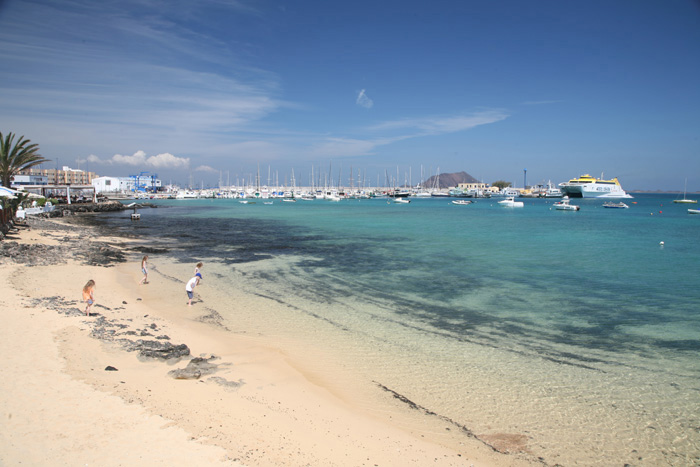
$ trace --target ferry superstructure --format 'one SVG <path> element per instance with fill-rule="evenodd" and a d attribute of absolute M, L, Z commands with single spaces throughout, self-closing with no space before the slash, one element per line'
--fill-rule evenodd
<path fill-rule="evenodd" d="M 584 174 L 577 178 L 572 179 L 567 182 L 558 184 L 564 195 L 573 198 L 633 198 L 623 190 L 617 178 L 609 180 L 599 179 L 588 174 Z"/>

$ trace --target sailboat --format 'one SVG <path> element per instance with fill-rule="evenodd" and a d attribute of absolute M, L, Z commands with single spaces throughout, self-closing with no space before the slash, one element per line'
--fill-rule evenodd
<path fill-rule="evenodd" d="M 688 199 L 686 198 L 687 182 L 687 177 L 686 179 L 684 189 L 683 199 L 678 199 L 674 200 L 674 203 L 695 204 L 697 204 L 697 200 Z"/>

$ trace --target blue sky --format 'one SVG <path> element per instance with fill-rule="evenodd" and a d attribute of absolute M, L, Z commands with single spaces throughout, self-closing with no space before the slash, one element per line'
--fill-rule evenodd
<path fill-rule="evenodd" d="M 102 175 L 126 175 L 143 171 L 157 173 L 164 181 L 216 185 L 222 173 L 224 182 L 248 179 L 259 167 L 265 180 L 269 171 L 283 183 L 294 169 L 297 183 L 307 183 L 312 169 L 341 174 L 346 187 L 351 168 L 374 184 L 387 173 L 403 182 L 410 170 L 414 184 L 435 172 L 465 171 L 487 182 L 506 180 L 522 186 L 525 167 L 529 183 L 564 181 L 583 173 L 619 177 L 625 189 L 682 189 L 687 177 L 689 191 L 700 190 L 700 3 L 694 0 L 536 1 L 310 1 L 142 0 L 138 1 L 42 0 L 0 0 L 0 132 L 16 132 L 39 144 L 43 155 L 59 165 L 92 170 Z"/>

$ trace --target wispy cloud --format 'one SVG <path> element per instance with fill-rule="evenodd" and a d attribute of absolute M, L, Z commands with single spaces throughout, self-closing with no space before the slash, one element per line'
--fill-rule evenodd
<path fill-rule="evenodd" d="M 323 156 L 328 157 L 363 156 L 373 155 L 380 147 L 388 145 L 404 140 L 415 138 L 466 131 L 482 125 L 492 124 L 508 118 L 509 114 L 499 110 L 490 110 L 461 115 L 434 117 L 412 118 L 384 122 L 373 126 L 369 129 L 373 134 L 380 133 L 385 133 L 384 135 L 364 138 L 350 138 L 328 137 L 314 144 L 311 153 L 315 157 Z M 388 135 L 396 132 L 400 134 Z"/>
<path fill-rule="evenodd" d="M 199 1 L 196 9 L 183 1 L 176 1 L 179 16 L 187 17 L 187 22 L 177 22 L 167 17 L 171 4 L 158 0 L 96 4 L 85 0 L 74 0 L 70 2 L 25 0 L 21 2 L 9 2 L 0 19 L 0 59 L 4 64 L 0 72 L 1 127 L 27 129 L 33 140 L 56 141 L 54 136 L 63 139 L 54 128 L 62 128 L 76 142 L 90 148 L 90 152 L 113 151 L 121 147 L 139 147 L 153 152 L 171 149 L 195 154 L 202 150 L 202 141 L 215 145 L 229 141 L 231 133 L 249 131 L 270 115 L 290 105 L 277 99 L 278 79 L 274 74 L 250 65 L 237 55 L 237 50 L 219 37 L 208 35 L 210 27 L 192 27 L 203 7 L 255 16 L 256 11 L 243 2 Z M 9 21 L 10 15 L 23 21 Z"/>
<path fill-rule="evenodd" d="M 319 126 L 301 127 L 297 122 L 321 118 L 297 119 L 287 111 L 313 112 L 317 107 L 313 101 L 297 103 L 283 99 L 284 77 L 259 67 L 247 45 L 241 42 L 249 36 L 232 36 L 229 21 L 205 24 L 202 9 L 222 11 L 228 20 L 244 22 L 264 16 L 244 1 L 203 0 L 194 4 L 185 0 L 142 0 L 97 3 L 90 0 L 23 0 L 4 3 L 0 18 L 0 76 L 1 128 L 25 134 L 41 144 L 46 157 L 64 160 L 83 159 L 89 154 L 88 162 L 112 169 L 119 167 L 182 171 L 194 166 L 204 173 L 251 162 L 326 157 L 371 156 L 392 143 L 411 138 L 457 132 L 507 119 L 507 112 L 494 110 L 453 115 L 390 120 L 365 129 L 338 125 L 343 131 L 326 130 L 327 115 Z M 373 109 L 374 103 L 365 89 L 356 92 L 356 105 L 363 109 Z M 329 115 L 338 117 L 340 110 L 329 109 Z"/>
<path fill-rule="evenodd" d="M 314 157 L 335 157 L 358 156 L 364 156 L 372 154 L 374 149 L 380 144 L 378 141 L 346 138 L 328 138 L 312 146 L 311 155 Z"/>
<path fill-rule="evenodd" d="M 363 90 L 359 91 L 358 95 L 356 99 L 356 104 L 361 107 L 368 109 L 372 108 L 374 104 L 373 100 L 368 97 L 365 89 L 361 89 Z"/>
<path fill-rule="evenodd" d="M 559 100 L 541 100 L 539 101 L 526 101 L 521 103 L 521 105 L 526 105 L 530 106 L 535 105 L 546 105 L 560 103 L 563 101 Z"/>
<path fill-rule="evenodd" d="M 372 127 L 375 131 L 398 130 L 414 130 L 414 136 L 421 136 L 445 134 L 468 130 L 483 125 L 499 122 L 509 117 L 509 114 L 500 110 L 489 110 L 462 115 L 414 118 L 409 118 L 381 123 Z"/>

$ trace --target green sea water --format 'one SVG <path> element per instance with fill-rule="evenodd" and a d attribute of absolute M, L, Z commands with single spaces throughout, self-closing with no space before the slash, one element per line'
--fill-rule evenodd
<path fill-rule="evenodd" d="M 489 442 L 505 434 L 521 441 L 523 454 L 551 465 L 699 465 L 700 454 L 700 217 L 687 214 L 688 205 L 675 205 L 669 195 L 636 195 L 627 209 L 604 209 L 600 200 L 575 200 L 580 212 L 555 211 L 550 200 L 526 200 L 523 209 L 503 208 L 493 199 L 459 207 L 444 199 L 415 199 L 403 206 L 384 200 L 307 201 L 242 204 L 235 200 L 160 201 L 158 209 L 142 210 L 142 220 L 134 224 L 125 212 L 100 217 L 99 222 L 113 230 L 166 242 L 169 255 L 182 262 L 205 261 L 205 281 L 223 292 L 241 290 L 274 303 L 274 311 L 255 310 L 255 316 L 231 303 L 212 304 L 232 328 L 277 336 L 281 341 L 326 351 L 335 368 L 330 375 L 339 377 L 338 365 L 375 388 L 390 389 L 440 421 L 468 431 Z"/>

